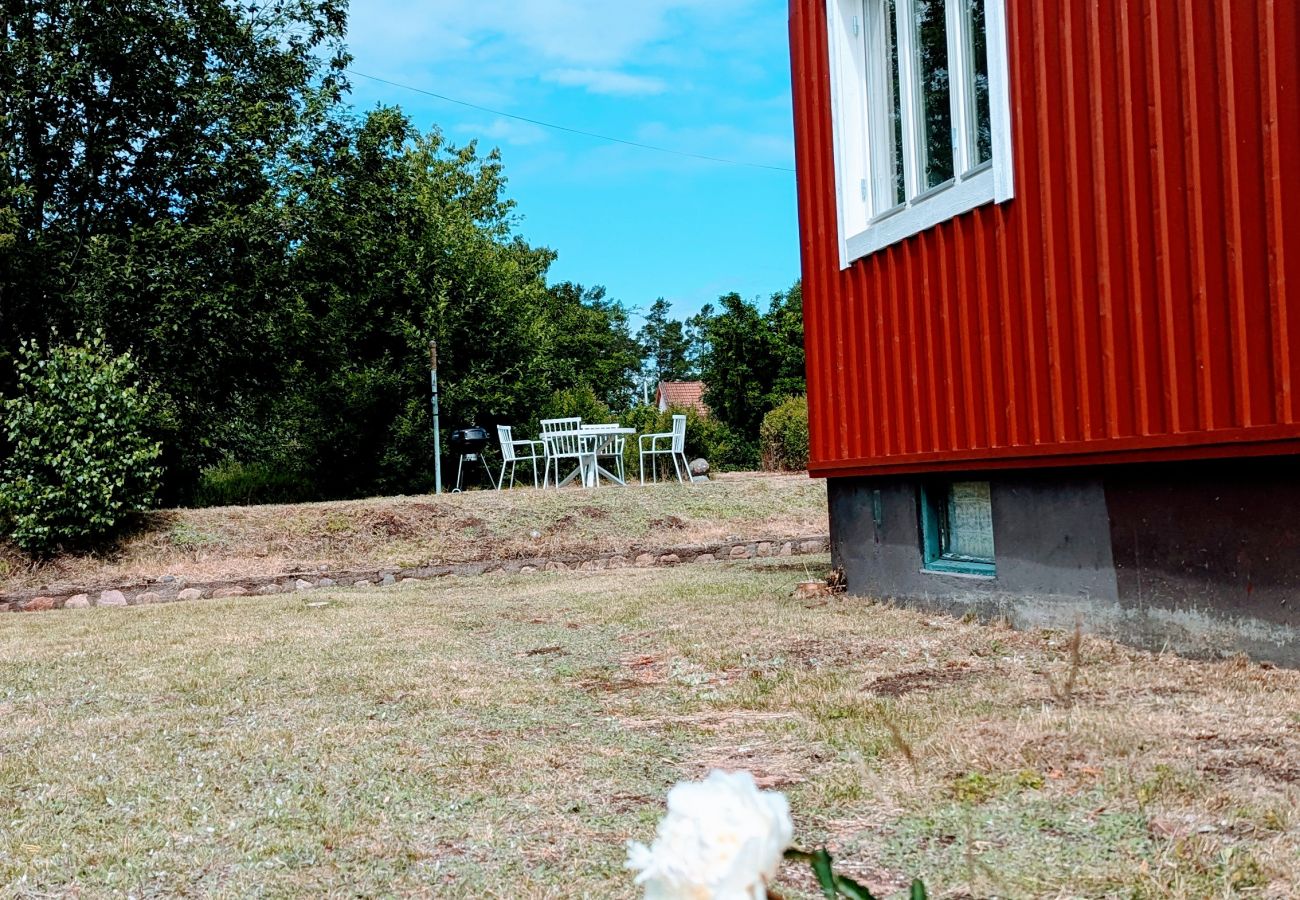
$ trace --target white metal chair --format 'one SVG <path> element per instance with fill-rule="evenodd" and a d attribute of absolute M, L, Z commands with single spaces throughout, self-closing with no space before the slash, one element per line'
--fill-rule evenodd
<path fill-rule="evenodd" d="M 626 442 L 626 435 L 620 434 L 614 436 L 603 442 L 603 445 L 597 454 L 598 459 L 613 458 L 615 462 L 618 478 L 622 481 L 626 480 L 624 470 L 624 453 Z M 588 424 L 582 428 L 587 432 L 600 432 L 619 429 L 623 427 L 616 423 L 608 424 Z"/>
<path fill-rule="evenodd" d="M 498 425 L 497 427 L 503 460 L 501 473 L 497 481 L 497 491 L 501 490 L 505 484 L 505 476 L 507 465 L 510 469 L 510 487 L 514 486 L 517 463 L 522 460 L 531 464 L 534 486 L 538 486 L 536 467 L 537 461 L 546 459 L 544 442 L 539 440 L 513 440 L 511 426 Z"/>
<path fill-rule="evenodd" d="M 541 436 L 545 446 L 546 464 L 543 480 L 543 488 L 548 485 L 552 463 L 555 468 L 555 483 L 558 488 L 560 481 L 560 461 L 564 459 L 574 459 L 580 468 L 584 465 L 584 459 L 590 455 L 580 435 L 581 421 L 579 417 L 541 420 Z"/>
<path fill-rule="evenodd" d="M 679 483 L 684 482 L 683 470 L 690 479 L 689 465 L 685 453 L 686 415 L 677 414 L 672 417 L 672 432 L 648 434 L 639 436 L 639 469 L 640 481 L 644 485 L 645 461 L 647 456 L 651 457 L 653 463 L 657 463 L 656 456 L 666 454 L 672 459 Z M 652 471 L 652 480 L 657 482 L 657 464 Z M 661 447 L 659 442 L 666 442 L 669 446 Z"/>

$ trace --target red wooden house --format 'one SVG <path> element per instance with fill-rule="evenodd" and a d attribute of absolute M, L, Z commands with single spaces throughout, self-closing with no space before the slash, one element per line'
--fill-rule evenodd
<path fill-rule="evenodd" d="M 1077 615 L 1092 630 L 1190 651 L 1238 649 L 1300 663 L 1300 380 L 1300 5 L 1288 0 L 790 0 L 813 476 L 828 477 L 834 552 L 852 591 L 1004 615 L 1022 623 L 1072 625 Z"/>

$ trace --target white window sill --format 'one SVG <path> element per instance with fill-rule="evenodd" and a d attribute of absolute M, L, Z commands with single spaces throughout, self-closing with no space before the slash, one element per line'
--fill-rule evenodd
<path fill-rule="evenodd" d="M 841 268 L 846 269 L 857 260 L 978 207 L 994 202 L 997 193 L 994 170 L 990 167 L 979 171 L 964 180 L 918 198 L 906 208 L 887 214 L 863 231 L 850 235 L 842 242 Z"/>

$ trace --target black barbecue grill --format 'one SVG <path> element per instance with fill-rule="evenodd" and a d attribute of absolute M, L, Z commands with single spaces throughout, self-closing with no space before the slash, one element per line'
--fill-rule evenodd
<path fill-rule="evenodd" d="M 463 466 L 466 460 L 482 462 L 484 468 L 488 475 L 489 481 L 495 488 L 495 483 L 491 470 L 481 455 L 488 442 L 488 431 L 480 426 L 472 426 L 464 429 L 455 430 L 451 433 L 449 443 L 450 450 L 459 457 L 456 486 L 453 492 L 462 491 Z"/>

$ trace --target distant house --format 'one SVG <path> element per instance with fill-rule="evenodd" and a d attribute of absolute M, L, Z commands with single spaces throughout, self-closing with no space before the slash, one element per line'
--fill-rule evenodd
<path fill-rule="evenodd" d="M 1219 654 L 1233 649 L 1300 665 L 1300 179 L 1300 4 L 1270 0 L 790 0 L 790 19 L 810 423 L 810 474 L 828 479 L 833 554 L 854 593 L 995 616 L 1026 625 L 1086 628 L 1154 646 Z"/>
<path fill-rule="evenodd" d="M 709 416 L 709 410 L 703 400 L 705 389 L 704 383 L 700 381 L 689 381 L 685 382 L 660 382 L 655 393 L 655 405 L 661 413 L 671 407 L 694 410 L 702 416 Z"/>

